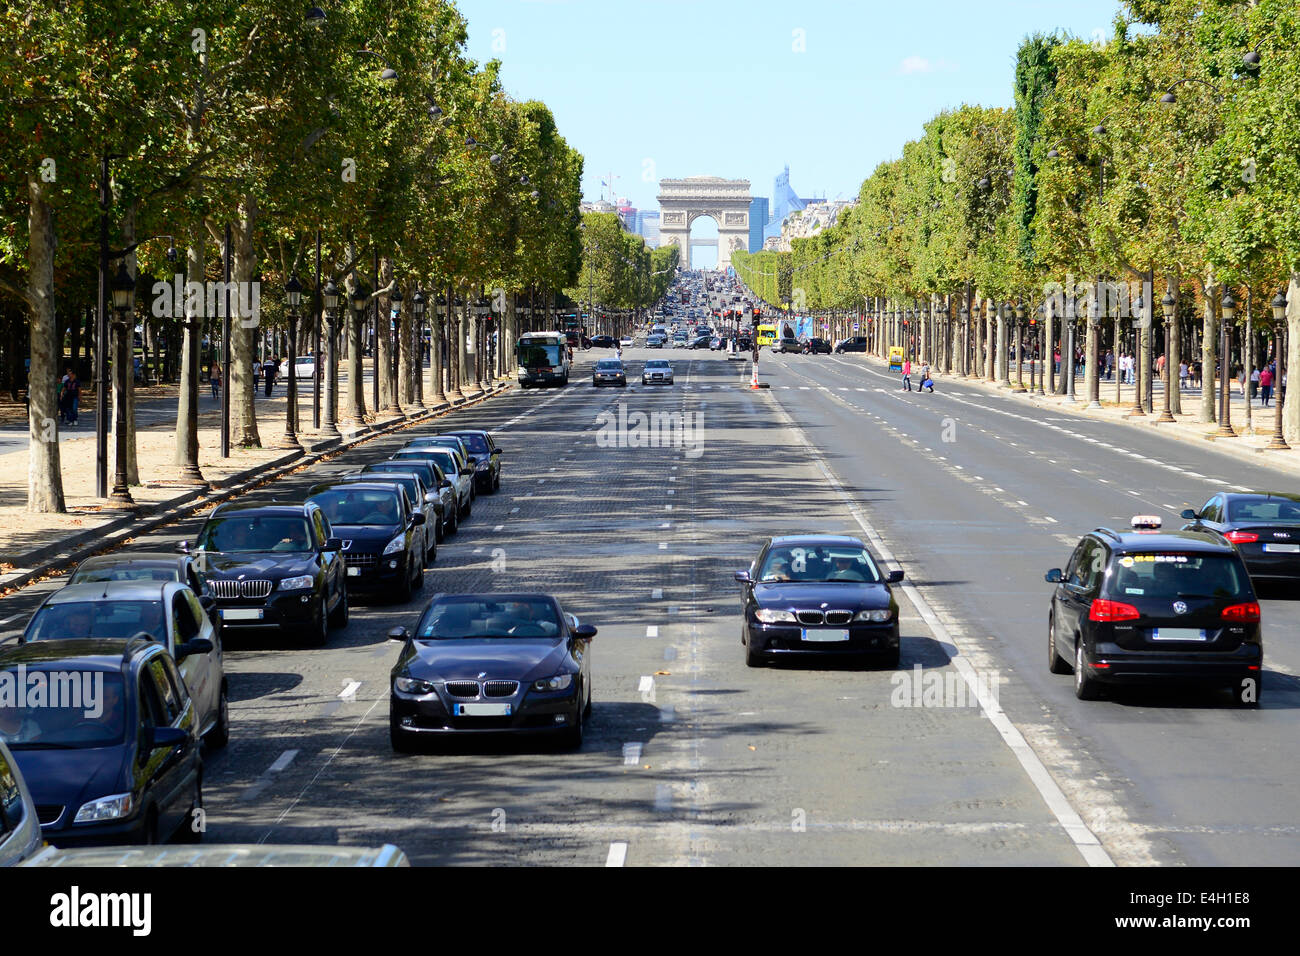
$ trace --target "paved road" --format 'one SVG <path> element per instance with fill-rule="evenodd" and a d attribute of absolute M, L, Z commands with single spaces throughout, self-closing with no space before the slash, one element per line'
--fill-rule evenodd
<path fill-rule="evenodd" d="M 1207 498 L 1214 478 L 1249 484 L 1261 479 L 1200 449 L 1166 441 L 1176 472 L 1106 444 L 1130 431 L 1101 422 L 1022 420 L 1023 407 L 983 393 L 909 395 L 851 358 L 794 356 L 761 361 L 773 390 L 750 391 L 748 363 L 716 354 L 627 350 L 632 387 L 597 391 L 587 384 L 595 352 L 581 353 L 572 386 L 551 392 L 517 391 L 438 422 L 492 428 L 506 452 L 502 490 L 480 498 L 462 531 L 442 545 L 423 594 L 408 604 L 360 606 L 324 650 L 257 640 L 229 644 L 233 727 L 230 748 L 209 758 L 205 783 L 211 840 L 400 845 L 417 864 L 914 864 L 1295 863 L 1298 858 L 1290 765 L 1296 697 L 1295 605 L 1269 601 L 1264 707 L 1249 713 L 1205 697 L 1167 694 L 1085 704 L 1044 667 L 1046 567 L 1062 563 L 1078 533 L 1100 522 Z M 411 625 L 433 591 L 547 589 L 599 633 L 593 644 L 595 708 L 584 748 L 575 754 L 536 744 L 474 742 L 434 753 L 397 757 L 387 743 L 387 680 L 397 649 L 383 637 L 394 624 Z M 863 535 L 894 554 L 917 586 L 902 590 L 903 671 L 814 667 L 746 668 L 741 647 L 738 590 L 731 578 L 770 534 L 809 529 Z M 963 675 L 995 676 L 1000 706 L 897 707 L 917 668 L 961 688 Z M 679 412 L 705 429 L 651 448 L 619 440 L 609 425 L 638 412 Z M 266 488 L 258 497 L 293 497 L 313 482 L 391 453 L 406 436 L 385 436 Z M 0 632 L 20 626 L 52 581 L 0 600 Z M 643 389 L 635 373 L 652 354 L 674 360 L 677 385 Z M 164 548 L 198 530 L 195 519 L 133 542 L 135 548 Z"/>

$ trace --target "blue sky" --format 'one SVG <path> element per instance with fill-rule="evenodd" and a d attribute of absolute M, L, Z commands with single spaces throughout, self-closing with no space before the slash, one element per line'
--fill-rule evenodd
<path fill-rule="evenodd" d="M 656 208 L 657 179 L 709 174 L 750 180 L 752 195 L 771 195 L 773 178 L 788 162 L 793 186 L 800 195 L 851 198 L 878 163 L 896 156 L 938 110 L 967 103 L 1011 106 L 1015 51 L 1026 34 L 1061 30 L 1085 38 L 1110 34 L 1119 0 L 915 0 L 899 2 L 720 0 L 458 0 L 469 25 L 469 55 L 478 60 L 501 59 L 503 82 L 512 97 L 546 101 L 563 134 L 585 156 L 584 197 L 601 198 L 601 180 L 615 174 L 615 191 L 639 208 Z"/>

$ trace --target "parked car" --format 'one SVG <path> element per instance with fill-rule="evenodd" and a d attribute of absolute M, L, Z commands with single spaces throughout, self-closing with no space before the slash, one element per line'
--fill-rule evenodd
<path fill-rule="evenodd" d="M 423 567 L 428 568 L 436 561 L 436 530 L 440 523 L 443 504 L 439 496 L 429 490 L 420 474 L 415 471 L 402 472 L 372 473 L 349 473 L 330 481 L 335 482 L 377 482 L 390 483 L 404 490 L 413 510 L 424 515 L 424 522 L 421 528 L 423 540 Z"/>
<path fill-rule="evenodd" d="M 16 761 L 5 745 L 3 734 L 0 732 L 0 867 L 16 865 L 37 855 L 43 844 L 37 808 Z"/>
<path fill-rule="evenodd" d="M 310 381 L 315 378 L 316 370 L 315 357 L 308 355 L 298 355 L 295 360 L 294 373 L 296 382 Z M 287 358 L 280 365 L 278 371 L 279 381 L 287 383 L 289 364 Z"/>
<path fill-rule="evenodd" d="M 447 430 L 440 434 L 457 437 L 462 440 L 476 460 L 474 479 L 478 489 L 491 494 L 500 488 L 501 472 L 501 449 L 488 431 L 478 429 Z"/>
<path fill-rule="evenodd" d="M 379 593 L 395 597 L 400 604 L 408 601 L 412 593 L 424 588 L 424 515 L 413 506 L 403 487 L 373 480 L 360 482 L 334 481 L 314 485 L 309 491 L 308 502 L 319 506 L 330 523 L 334 535 L 341 539 L 349 591 Z"/>
<path fill-rule="evenodd" d="M 402 449 L 392 456 L 389 461 L 430 460 L 439 466 L 448 481 L 452 482 L 457 498 L 457 522 L 470 518 L 474 497 L 473 474 L 462 457 L 453 449 L 445 447 L 427 446 Z"/>
<path fill-rule="evenodd" d="M 96 582 L 147 580 L 158 581 L 176 581 L 186 583 L 197 593 L 202 594 L 202 584 L 189 555 L 160 552 L 120 551 L 109 554 L 90 557 L 81 562 L 69 577 L 67 584 Z"/>
<path fill-rule="evenodd" d="M 803 350 L 804 354 L 832 354 L 832 348 L 830 344 L 823 339 L 814 337 L 807 340 L 803 345 Z"/>
<path fill-rule="evenodd" d="M 458 529 L 458 514 L 459 510 L 455 486 L 434 461 L 426 459 L 410 459 L 403 461 L 394 461 L 388 460 L 366 464 L 362 469 L 362 475 L 381 475 L 389 473 L 404 473 L 413 471 L 419 475 L 431 489 L 436 490 L 441 508 L 439 512 L 441 522 L 435 537 L 438 542 L 443 541 L 446 535 L 455 533 Z"/>
<path fill-rule="evenodd" d="M 105 638 L 128 639 L 142 634 L 162 644 L 179 666 L 196 708 L 198 732 L 212 748 L 224 747 L 229 739 L 228 687 L 220 638 L 206 610 L 214 604 L 209 596 L 200 599 L 188 585 L 174 581 L 121 581 L 72 584 L 51 593 L 30 618 L 19 643 Z M 196 642 L 204 642 L 209 649 L 204 653 L 195 652 Z"/>

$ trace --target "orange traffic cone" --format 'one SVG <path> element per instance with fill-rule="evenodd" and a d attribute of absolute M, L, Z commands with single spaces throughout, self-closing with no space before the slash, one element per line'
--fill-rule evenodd
<path fill-rule="evenodd" d="M 752 367 L 751 386 L 750 384 L 751 389 L 760 389 L 757 372 L 757 364 L 753 363 Z"/>

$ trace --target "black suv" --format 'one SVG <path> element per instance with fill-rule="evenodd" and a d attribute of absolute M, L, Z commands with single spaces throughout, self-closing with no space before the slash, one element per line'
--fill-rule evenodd
<path fill-rule="evenodd" d="M 203 580 L 205 593 L 216 603 L 210 615 L 225 629 L 280 629 L 302 635 L 313 644 L 324 645 L 330 625 L 345 626 L 350 615 L 341 540 L 333 536 L 328 519 L 315 503 L 229 503 L 218 506 L 207 518 L 194 547 L 195 564 Z M 190 552 L 189 543 L 182 541 L 177 549 Z"/>
<path fill-rule="evenodd" d="M 1103 684 L 1185 682 L 1227 687 L 1241 705 L 1256 705 L 1260 699 L 1262 658 L 1260 610 L 1244 561 L 1232 545 L 1216 533 L 1189 531 L 1160 532 L 1158 518 L 1138 517 L 1130 533 L 1100 528 L 1086 535 L 1076 547 L 1065 569 L 1050 569 L 1044 579 L 1056 585 L 1049 612 L 1048 661 L 1052 674 L 1074 673 L 1076 697 L 1096 700 Z"/>
<path fill-rule="evenodd" d="M 381 481 L 339 481 L 317 484 L 310 491 L 308 500 L 321 508 L 341 542 L 349 589 L 392 594 L 400 603 L 409 600 L 413 591 L 423 589 L 423 549 L 425 516 L 413 507 L 403 487 Z"/>
<path fill-rule="evenodd" d="M 832 350 L 830 344 L 820 338 L 810 338 L 804 343 L 803 350 L 804 354 L 831 354 Z"/>
<path fill-rule="evenodd" d="M 843 341 L 836 345 L 833 350 L 835 354 L 839 354 L 859 352 L 866 352 L 867 348 L 867 338 L 864 336 L 854 336 Z"/>

